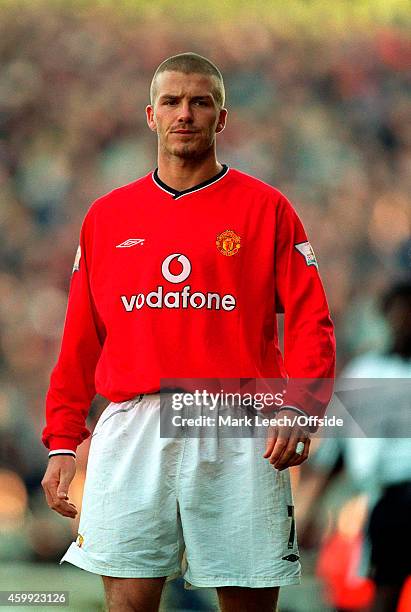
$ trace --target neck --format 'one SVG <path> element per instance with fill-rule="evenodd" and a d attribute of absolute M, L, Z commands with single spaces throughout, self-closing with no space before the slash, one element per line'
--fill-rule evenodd
<path fill-rule="evenodd" d="M 158 159 L 158 176 L 168 186 L 178 191 L 189 189 L 211 178 L 220 172 L 223 166 L 217 161 L 215 151 L 211 151 L 213 153 L 205 158 L 189 158 L 185 159 L 177 156 L 167 156 L 159 152 Z"/>

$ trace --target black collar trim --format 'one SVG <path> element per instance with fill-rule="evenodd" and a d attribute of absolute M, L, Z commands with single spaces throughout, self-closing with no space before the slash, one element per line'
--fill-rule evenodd
<path fill-rule="evenodd" d="M 220 180 L 228 173 L 229 167 L 224 163 L 222 169 L 218 174 L 203 182 L 188 189 L 180 191 L 174 189 L 166 184 L 159 178 L 158 173 L 158 168 L 156 168 L 152 174 L 153 181 L 158 187 L 169 194 L 173 196 L 173 199 L 176 199 L 205 188 L 214 183 Z"/>

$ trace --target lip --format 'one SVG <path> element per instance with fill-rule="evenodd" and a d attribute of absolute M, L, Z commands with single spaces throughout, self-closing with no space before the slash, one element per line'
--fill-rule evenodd
<path fill-rule="evenodd" d="M 172 132 L 175 133 L 188 134 L 192 134 L 196 133 L 196 131 L 188 130 L 176 130 Z"/>

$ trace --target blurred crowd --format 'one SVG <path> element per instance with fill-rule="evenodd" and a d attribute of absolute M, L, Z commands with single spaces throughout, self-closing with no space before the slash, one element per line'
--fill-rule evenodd
<path fill-rule="evenodd" d="M 47 509 L 39 485 L 48 456 L 39 439 L 44 423 L 44 400 L 50 374 L 59 350 L 71 273 L 82 219 L 92 201 L 110 190 L 138 178 L 156 167 L 156 138 L 146 126 L 145 113 L 151 77 L 158 64 L 169 55 L 192 50 L 213 59 L 224 75 L 229 113 L 227 129 L 218 137 L 218 160 L 262 179 L 282 190 L 296 206 L 314 246 L 337 331 L 339 372 L 353 356 L 386 346 L 389 333 L 377 307 L 377 297 L 393 279 L 411 274 L 411 208 L 407 199 L 411 186 L 411 125 L 407 118 L 407 68 L 410 58 L 410 45 L 401 29 L 386 27 L 304 36 L 257 22 L 193 23 L 182 29 L 172 20 L 158 20 L 154 14 L 126 16 L 113 10 L 77 12 L 62 9 L 10 7 L 2 9 L 0 24 L 0 448 L 0 558 L 56 560 L 77 527 Z M 71 489 L 76 503 L 81 499 L 88 442 L 80 447 L 78 473 Z M 91 410 L 90 427 L 107 401 L 97 397 Z"/>

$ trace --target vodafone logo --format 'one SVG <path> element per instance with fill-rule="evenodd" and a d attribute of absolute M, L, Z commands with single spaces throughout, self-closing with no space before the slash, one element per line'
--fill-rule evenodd
<path fill-rule="evenodd" d="M 187 257 L 183 255 L 179 254 L 172 254 L 167 257 L 164 261 L 162 265 L 162 273 L 165 279 L 173 283 L 178 283 L 183 282 L 187 279 L 191 272 L 191 263 Z M 180 274 L 176 275 L 171 273 L 169 267 L 171 263 L 175 258 L 182 266 L 182 270 Z"/>
<path fill-rule="evenodd" d="M 158 285 L 156 289 L 148 293 L 138 293 L 130 296 L 120 295 L 124 309 L 128 312 L 144 308 L 191 309 L 200 309 L 232 311 L 236 306 L 236 298 L 230 294 L 226 294 L 222 295 L 217 292 L 209 292 L 205 293 L 200 291 L 191 292 L 191 285 L 186 285 L 179 291 L 173 291 L 165 292 L 164 285 Z M 190 260 L 183 254 L 175 253 L 166 257 L 162 263 L 161 268 L 162 275 L 166 281 L 175 284 L 184 283 L 189 277 L 192 271 L 192 266 Z M 181 269 L 177 274 L 175 261 Z M 170 271 L 172 266 L 174 272 Z"/>

